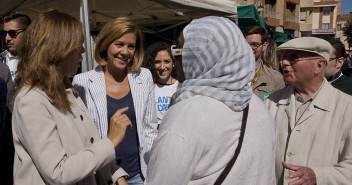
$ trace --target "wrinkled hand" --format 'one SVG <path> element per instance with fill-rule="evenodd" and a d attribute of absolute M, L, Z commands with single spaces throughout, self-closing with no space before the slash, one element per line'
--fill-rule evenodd
<path fill-rule="evenodd" d="M 293 180 L 288 184 L 291 185 L 315 185 L 316 183 L 316 176 L 313 170 L 310 168 L 302 166 L 295 165 L 283 162 L 282 164 L 284 168 L 295 171 L 288 176 L 290 178 L 298 178 Z"/>
<path fill-rule="evenodd" d="M 118 177 L 116 184 L 119 185 L 128 185 L 127 181 L 124 177 L 120 177 L 119 179 Z"/>
<path fill-rule="evenodd" d="M 114 115 L 111 117 L 110 122 L 110 127 L 108 135 L 108 137 L 112 142 L 113 143 L 115 148 L 120 144 L 124 137 L 126 130 L 127 127 L 132 127 L 132 124 L 130 120 L 126 114 L 122 114 L 128 110 L 128 107 L 124 107 L 116 111 Z"/>

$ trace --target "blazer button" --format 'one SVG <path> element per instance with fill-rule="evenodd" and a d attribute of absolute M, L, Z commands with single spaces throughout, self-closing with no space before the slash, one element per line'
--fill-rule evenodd
<path fill-rule="evenodd" d="M 83 115 L 80 115 L 81 120 L 83 121 Z"/>
<path fill-rule="evenodd" d="M 289 157 L 291 157 L 295 154 L 292 152 L 288 152 L 287 155 Z"/>
<path fill-rule="evenodd" d="M 110 185 L 114 183 L 113 182 L 110 178 L 110 180 L 107 181 L 109 182 L 106 182 Z"/>
<path fill-rule="evenodd" d="M 94 138 L 92 136 L 90 139 L 91 144 L 92 143 L 94 143 Z"/>

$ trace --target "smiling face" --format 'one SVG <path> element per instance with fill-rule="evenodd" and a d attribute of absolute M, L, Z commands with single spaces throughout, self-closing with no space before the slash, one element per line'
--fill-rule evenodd
<path fill-rule="evenodd" d="M 16 20 L 11 20 L 13 21 L 5 22 L 4 25 L 4 31 L 15 30 L 18 32 L 17 36 L 12 38 L 9 34 L 6 34 L 5 39 L 6 45 L 7 43 L 8 50 L 11 54 L 16 55 L 17 55 L 17 51 L 19 46 L 18 46 L 22 40 L 23 33 L 21 29 L 22 29 Z"/>
<path fill-rule="evenodd" d="M 61 66 L 64 76 L 71 76 L 75 74 L 80 66 L 81 63 L 83 58 L 82 57 L 82 53 L 86 52 L 83 46 L 80 47 L 75 49 L 69 53 L 66 57 L 62 59 Z"/>
<path fill-rule="evenodd" d="M 106 60 L 107 64 L 106 67 L 109 68 L 114 68 L 122 70 L 125 70 L 130 62 L 132 62 L 136 49 L 136 37 L 135 33 L 128 33 L 112 42 L 109 46 L 107 52 L 107 56 Z"/>
<path fill-rule="evenodd" d="M 173 67 L 174 63 L 169 53 L 165 50 L 162 50 L 158 52 L 155 58 L 154 65 L 157 75 L 157 81 L 162 84 L 170 84 L 171 78 L 172 80 L 171 74 Z"/>

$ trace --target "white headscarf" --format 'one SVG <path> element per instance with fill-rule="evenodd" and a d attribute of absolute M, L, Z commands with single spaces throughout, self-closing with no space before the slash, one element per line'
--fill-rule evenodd
<path fill-rule="evenodd" d="M 185 80 L 177 91 L 177 95 L 176 102 L 198 95 L 208 96 L 221 101 L 234 111 L 241 111 L 247 106 L 252 95 L 252 91 L 249 85 L 254 75 L 255 65 L 255 60 L 251 49 L 237 25 L 228 19 L 221 17 L 210 16 L 194 20 L 183 29 L 184 43 L 182 57 L 182 63 L 185 76 Z"/>

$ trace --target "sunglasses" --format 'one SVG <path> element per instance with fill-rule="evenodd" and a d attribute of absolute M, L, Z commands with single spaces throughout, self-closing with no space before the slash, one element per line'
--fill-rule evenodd
<path fill-rule="evenodd" d="M 173 59 L 175 59 L 176 56 L 181 56 L 182 54 L 182 49 L 176 47 L 176 45 L 172 45 L 171 47 L 171 51 Z"/>
<path fill-rule="evenodd" d="M 17 30 L 12 30 L 4 31 L 6 30 L 1 30 L 1 35 L 4 37 L 6 37 L 7 33 L 11 38 L 16 38 L 18 35 L 19 34 L 23 32 L 24 31 L 26 30 L 24 29 L 19 29 Z"/>

